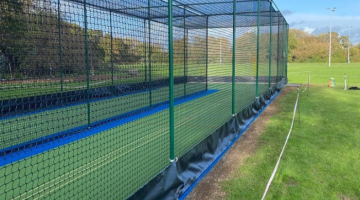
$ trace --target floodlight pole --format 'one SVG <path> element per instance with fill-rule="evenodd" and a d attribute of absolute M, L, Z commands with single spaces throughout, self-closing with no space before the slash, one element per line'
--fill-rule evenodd
<path fill-rule="evenodd" d="M 331 67 L 331 60 L 332 44 L 332 15 L 334 11 L 335 13 L 336 8 L 334 7 L 333 9 L 329 8 L 326 9 L 330 10 L 330 38 L 329 53 L 329 67 Z"/>
<path fill-rule="evenodd" d="M 260 0 L 258 0 L 257 11 L 258 9 L 257 16 L 257 51 L 256 72 L 256 98 L 259 98 L 259 93 L 258 89 L 259 85 L 259 61 L 260 45 Z"/>
<path fill-rule="evenodd" d="M 271 80 L 272 75 L 271 71 L 272 65 L 272 9 L 273 9 L 272 5 L 272 1 L 270 1 L 270 40 L 269 55 L 269 90 L 271 87 Z"/>
<path fill-rule="evenodd" d="M 176 161 L 175 154 L 175 147 L 174 126 L 174 76 L 173 55 L 173 6 L 173 0 L 168 0 L 168 29 L 169 57 L 169 98 L 170 106 L 169 104 L 170 110 L 170 162 L 174 162 Z"/>
<path fill-rule="evenodd" d="M 236 0 L 233 0 L 233 41 L 232 58 L 232 115 L 235 116 L 235 78 L 236 74 L 235 74 L 236 56 Z"/>
<path fill-rule="evenodd" d="M 350 49 L 351 43 L 351 39 L 350 41 L 351 35 L 351 28 L 353 27 L 348 27 L 349 29 L 349 35 L 348 50 L 348 64 L 350 64 L 351 63 L 350 58 L 350 51 L 351 47 Z"/>

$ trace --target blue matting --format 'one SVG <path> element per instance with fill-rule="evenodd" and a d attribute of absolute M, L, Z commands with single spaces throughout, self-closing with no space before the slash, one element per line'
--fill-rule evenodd
<path fill-rule="evenodd" d="M 122 125 L 128 123 L 135 121 L 141 118 L 149 116 L 167 109 L 169 109 L 169 105 L 168 101 L 159 104 L 155 107 L 151 108 L 144 108 L 104 120 L 97 122 L 91 124 L 91 128 L 89 129 L 85 126 L 77 127 L 63 132 L 57 133 L 37 139 L 32 141 L 17 145 L 5 148 L 0 150 L 0 167 L 47 151 L 76 141 L 102 132 Z M 214 93 L 219 90 L 209 90 L 204 92 L 199 93 L 185 97 L 175 99 L 175 106 L 209 95 Z M 130 116 L 129 114 L 135 114 Z"/>

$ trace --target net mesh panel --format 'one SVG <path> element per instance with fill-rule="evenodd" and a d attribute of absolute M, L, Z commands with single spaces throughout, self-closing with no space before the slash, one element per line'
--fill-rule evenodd
<path fill-rule="evenodd" d="M 272 50 L 271 69 L 271 86 L 276 86 L 278 79 L 277 81 L 278 63 L 278 34 L 279 30 L 278 25 L 279 27 L 278 20 L 278 13 L 272 13 L 273 18 L 272 19 L 272 33 L 271 38 L 272 36 L 272 42 L 271 46 Z"/>
<path fill-rule="evenodd" d="M 261 26 L 260 29 L 260 35 L 259 64 L 259 73 L 258 71 L 259 78 L 258 76 L 259 84 L 259 95 L 264 93 L 265 92 L 269 89 L 268 85 L 269 81 L 268 77 L 269 75 L 269 58 L 270 34 L 270 27 L 268 26 Z"/>
<path fill-rule="evenodd" d="M 260 95 L 266 92 L 269 88 L 269 69 L 270 37 L 270 19 L 267 15 L 265 18 L 261 12 L 260 17 L 260 22 L 262 22 L 260 25 L 259 29 L 260 33 L 259 44 L 260 42 L 259 51 L 259 57 L 258 82 L 259 80 L 258 87 L 259 95 Z M 261 2 L 260 7 L 260 11 L 269 11 L 270 9 L 270 3 L 268 2 Z"/>
<path fill-rule="evenodd" d="M 168 5 L 167 1 L 157 0 L 120 1 L 104 0 L 73 1 L 69 0 L 9 0 L 0 2 L 0 157 L 0 199 L 126 199 L 169 165 L 170 146 L 169 141 L 169 58 Z M 233 0 L 178 0 L 173 2 L 174 87 L 175 109 L 175 154 L 179 158 L 232 117 L 232 68 L 233 44 L 236 43 L 235 80 L 235 112 L 240 112 L 254 101 L 256 88 L 257 1 L 236 1 L 236 40 L 233 42 Z M 282 15 L 273 9 L 268 1 L 261 1 L 260 16 L 259 95 L 268 90 L 270 37 L 272 37 L 272 86 L 286 76 L 286 52 L 287 36 Z M 272 8 L 273 14 L 272 35 L 270 36 L 269 12 Z"/>
<path fill-rule="evenodd" d="M 241 4 L 243 3 L 237 3 L 237 10 L 245 9 L 256 11 L 252 16 L 247 16 L 243 14 L 237 14 L 236 18 L 237 24 L 248 24 L 248 26 L 236 26 L 236 62 L 235 73 L 236 77 L 235 94 L 235 102 L 236 112 L 240 112 L 252 103 L 256 96 L 256 68 L 257 32 L 257 3 L 250 2 L 252 3 Z"/>
<path fill-rule="evenodd" d="M 281 16 L 279 16 L 279 24 L 278 43 L 279 43 L 278 48 L 279 56 L 278 54 L 279 63 L 278 68 L 278 72 L 279 82 L 283 77 L 284 59 L 284 30 L 283 21 Z"/>

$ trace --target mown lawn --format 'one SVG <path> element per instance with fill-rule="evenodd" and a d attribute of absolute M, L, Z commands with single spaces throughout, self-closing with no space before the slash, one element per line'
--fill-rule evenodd
<path fill-rule="evenodd" d="M 346 74 L 348 81 L 351 86 L 355 85 L 359 86 L 360 80 L 360 63 L 353 63 L 349 64 L 345 63 L 335 63 L 330 67 L 328 67 L 328 64 L 316 63 L 290 63 L 288 66 L 288 71 L 289 83 L 299 83 L 303 84 L 307 83 L 308 78 L 308 74 L 310 74 L 310 80 L 311 84 L 316 84 L 324 86 L 328 85 L 329 78 L 335 78 L 337 85 L 344 86 L 344 74 Z"/>
<path fill-rule="evenodd" d="M 267 199 L 320 199 L 333 200 L 340 199 L 353 200 L 360 199 L 360 100 L 360 91 L 344 91 L 343 74 L 350 76 L 350 85 L 356 85 L 360 87 L 360 72 L 360 64 L 334 64 L 331 68 L 321 64 L 290 64 L 288 73 L 290 83 L 307 83 L 307 71 L 311 71 L 312 86 L 309 93 L 301 92 L 300 100 L 301 124 L 297 121 L 279 167 L 277 174 L 270 188 Z M 282 98 L 279 104 L 281 108 L 279 113 L 272 117 L 267 127 L 260 138 L 259 147 L 255 155 L 247 160 L 245 165 L 238 169 L 239 176 L 233 178 L 222 185 L 227 194 L 227 199 L 261 199 L 263 192 L 277 160 L 289 129 L 291 121 L 293 108 L 296 98 L 297 91 L 294 91 Z M 339 80 L 336 88 L 330 88 L 326 87 L 329 76 Z"/>

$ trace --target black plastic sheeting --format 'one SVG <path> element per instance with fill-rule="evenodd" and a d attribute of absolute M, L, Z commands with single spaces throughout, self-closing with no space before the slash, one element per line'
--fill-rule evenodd
<path fill-rule="evenodd" d="M 128 200 L 174 200 L 182 197 L 193 184 L 196 184 L 197 179 L 203 174 L 222 153 L 237 137 L 246 127 L 249 123 L 261 110 L 277 92 L 283 88 L 288 81 L 284 79 L 274 87 L 254 101 L 254 102 L 235 117 L 231 119 L 196 146 L 181 157 L 179 158 L 177 162 L 172 163 L 154 178 L 131 196 Z"/>
<path fill-rule="evenodd" d="M 87 102 L 87 89 L 71 91 L 66 92 L 27 97 L 5 100 L 0 100 L 0 112 L 1 116 L 10 116 L 16 114 L 21 114 L 37 110 L 44 109 L 49 109 L 78 103 Z M 151 88 L 149 82 L 139 82 L 141 83 L 136 83 L 119 85 L 102 87 L 90 89 L 89 92 L 91 100 L 95 100 L 107 97 L 124 95 L 148 90 Z M 169 85 L 169 79 L 161 79 L 152 81 L 151 86 L 152 88 L 165 87 Z M 174 84 L 181 84 L 187 82 L 188 77 L 174 77 Z"/>

